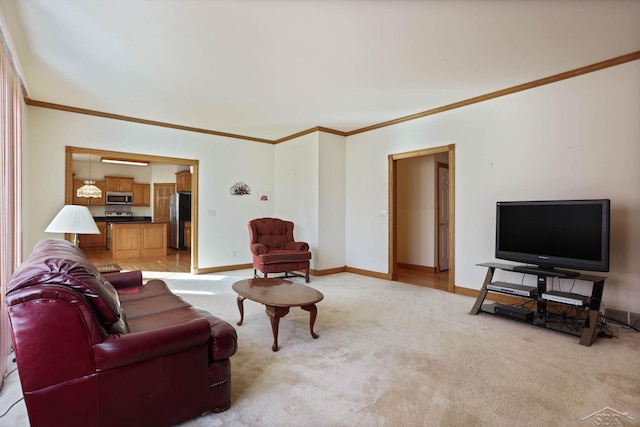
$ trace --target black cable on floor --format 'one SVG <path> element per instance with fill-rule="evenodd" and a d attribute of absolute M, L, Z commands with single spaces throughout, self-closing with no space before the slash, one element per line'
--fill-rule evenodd
<path fill-rule="evenodd" d="M 17 367 L 15 368 L 11 371 L 6 374 L 4 378 L 6 379 L 9 375 L 17 370 Z"/>
<path fill-rule="evenodd" d="M 0 418 L 2 418 L 6 415 L 7 415 L 10 410 L 17 404 L 24 399 L 22 397 L 19 399 L 10 406 L 4 413 L 0 415 Z"/>
<path fill-rule="evenodd" d="M 611 318 L 609 318 L 605 316 L 602 317 L 605 319 L 609 322 L 614 322 L 629 328 L 635 330 L 636 332 L 640 332 L 640 329 L 636 328 L 636 327 L 621 321 Z"/>

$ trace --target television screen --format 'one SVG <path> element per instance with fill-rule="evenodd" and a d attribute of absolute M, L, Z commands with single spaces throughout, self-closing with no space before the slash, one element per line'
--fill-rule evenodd
<path fill-rule="evenodd" d="M 506 201 L 497 203 L 496 230 L 496 258 L 533 264 L 547 273 L 554 272 L 558 275 L 576 275 L 577 272 L 557 270 L 563 268 L 596 271 L 609 271 L 609 219 L 610 201 L 606 199 L 591 200 L 527 201 Z"/>

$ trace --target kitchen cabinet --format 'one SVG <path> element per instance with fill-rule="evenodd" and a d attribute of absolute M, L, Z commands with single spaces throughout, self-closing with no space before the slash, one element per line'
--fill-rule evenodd
<path fill-rule="evenodd" d="M 141 257 L 166 256 L 167 252 L 167 234 L 166 229 L 169 224 L 163 223 L 153 223 L 149 224 L 144 224 L 141 226 L 142 230 Z"/>
<path fill-rule="evenodd" d="M 105 181 L 96 181 L 95 185 L 102 190 L 102 197 L 97 198 L 93 198 L 77 197 L 77 190 L 84 184 L 84 180 L 74 179 L 73 182 L 73 204 L 77 205 L 92 206 L 105 206 Z"/>
<path fill-rule="evenodd" d="M 127 192 L 133 192 L 133 178 L 125 177 L 117 177 L 105 176 L 105 181 L 106 191 Z"/>
<path fill-rule="evenodd" d="M 189 170 L 184 170 L 176 173 L 176 191 L 179 192 L 191 191 L 191 174 Z"/>
<path fill-rule="evenodd" d="M 157 257 L 166 256 L 167 252 L 167 223 L 111 223 L 111 250 L 113 260 L 148 257 Z"/>
<path fill-rule="evenodd" d="M 150 206 L 150 184 L 139 184 L 133 183 L 133 206 Z"/>
<path fill-rule="evenodd" d="M 81 234 L 78 236 L 79 242 L 79 247 L 82 249 L 106 249 L 106 231 L 107 223 L 104 221 L 95 221 L 101 234 Z"/>

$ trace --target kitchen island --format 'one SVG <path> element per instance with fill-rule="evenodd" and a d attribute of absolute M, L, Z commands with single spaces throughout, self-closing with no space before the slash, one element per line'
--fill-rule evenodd
<path fill-rule="evenodd" d="M 110 246 L 113 260 L 148 257 L 159 257 L 166 256 L 167 252 L 167 223 L 150 222 L 122 222 L 109 224 L 111 241 Z"/>

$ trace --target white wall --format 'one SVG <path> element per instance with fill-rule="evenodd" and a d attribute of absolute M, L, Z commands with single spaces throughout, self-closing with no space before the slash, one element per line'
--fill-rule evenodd
<path fill-rule="evenodd" d="M 493 260 L 496 200 L 587 198 L 610 198 L 612 202 L 611 270 L 605 283 L 604 302 L 606 306 L 640 311 L 640 217 L 640 83 L 640 60 L 608 69 L 428 117 L 348 137 L 346 147 L 346 259 L 349 267 L 388 273 L 388 221 L 378 213 L 388 208 L 387 172 L 387 155 L 453 143 L 456 147 L 455 186 L 456 286 L 479 289 L 486 271 L 474 264 Z"/>
<path fill-rule="evenodd" d="M 346 138 L 328 133 L 319 133 L 319 201 L 318 250 L 316 254 L 315 268 L 319 270 L 344 267 L 346 265 L 345 254 L 345 148 Z"/>
<path fill-rule="evenodd" d="M 25 111 L 28 116 L 24 152 L 24 249 L 27 254 L 39 240 L 57 236 L 44 233 L 44 229 L 64 203 L 65 145 L 199 160 L 199 268 L 251 263 L 246 223 L 252 218 L 272 215 L 274 205 L 257 203 L 256 189 L 273 192 L 274 184 L 273 168 L 274 162 L 274 149 L 273 145 L 207 135 L 34 107 L 27 107 Z M 244 181 L 254 190 L 250 196 L 230 196 L 230 188 L 236 181 Z M 208 216 L 209 211 L 216 211 L 216 216 Z"/>
<path fill-rule="evenodd" d="M 348 137 L 345 152 L 345 179 L 344 265 L 382 273 L 388 273 L 388 154 L 450 144 L 456 144 L 456 224 L 456 286 L 479 289 L 485 272 L 474 264 L 493 260 L 494 206 L 497 200 L 524 199 L 608 198 L 612 199 L 611 271 L 605 286 L 604 305 L 636 311 L 640 310 L 640 173 L 640 60 L 604 70 L 444 113 Z M 324 255 L 319 234 L 339 215 L 324 217 L 325 189 L 337 188 L 336 182 L 326 181 L 328 155 L 339 151 L 334 147 L 325 152 L 319 146 L 326 138 L 315 133 L 276 146 L 31 107 L 27 107 L 24 159 L 24 240 L 27 253 L 39 239 L 50 237 L 42 231 L 64 203 L 64 145 L 70 145 L 127 152 L 144 153 L 200 160 L 199 252 L 201 268 L 251 262 L 246 227 L 248 219 L 264 216 L 286 216 L 296 222 L 296 239 L 308 241 L 319 260 L 330 260 L 324 268 L 331 268 L 337 260 Z M 229 196 L 229 188 L 237 181 L 245 181 L 253 190 L 252 196 Z M 257 202 L 257 191 L 271 192 L 273 202 L 266 204 Z M 339 209 L 338 197 L 331 208 Z"/>
<path fill-rule="evenodd" d="M 176 183 L 176 174 L 178 171 L 190 169 L 185 165 L 163 164 L 158 165 L 153 165 L 150 171 L 150 183 Z M 152 191 L 153 194 L 153 188 Z"/>
<path fill-rule="evenodd" d="M 136 166 L 104 163 L 100 162 L 100 156 L 92 156 L 91 162 L 85 161 L 73 161 L 72 170 L 74 174 L 74 179 L 86 179 L 101 180 L 106 176 L 117 176 L 132 177 L 136 183 L 150 183 L 152 166 Z"/>
<path fill-rule="evenodd" d="M 435 155 L 406 158 L 397 162 L 397 259 L 398 263 L 432 267 L 436 266 L 435 253 L 435 205 L 436 201 L 435 186 Z"/>
<path fill-rule="evenodd" d="M 321 132 L 315 132 L 276 145 L 275 175 L 276 187 L 274 216 L 295 222 L 294 236 L 297 241 L 305 241 L 309 243 L 312 254 L 311 268 L 317 270 L 345 267 L 345 216 L 345 137 Z"/>
<path fill-rule="evenodd" d="M 274 216 L 294 222 L 294 238 L 298 241 L 304 241 L 309 244 L 312 255 L 311 268 L 315 269 L 318 246 L 318 206 L 319 183 L 318 133 L 317 132 L 275 145 L 275 160 L 273 164 L 275 177 L 275 192 L 272 196 L 274 203 Z"/>

